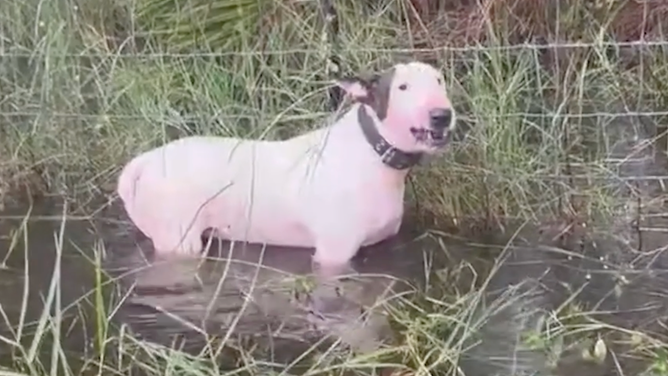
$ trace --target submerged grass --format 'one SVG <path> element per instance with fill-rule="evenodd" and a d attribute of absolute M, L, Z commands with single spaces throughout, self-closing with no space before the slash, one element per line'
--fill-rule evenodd
<path fill-rule="evenodd" d="M 94 272 L 90 282 L 93 288 L 70 303 L 64 303 L 61 294 L 64 270 L 70 269 L 63 262 L 74 247 L 67 247 L 67 216 L 64 212 L 60 227 L 54 234 L 54 263 L 47 294 L 42 297 L 42 307 L 35 319 L 28 308 L 29 295 L 40 294 L 30 283 L 32 273 L 29 269 L 31 249 L 27 241 L 30 228 L 29 212 L 19 231 L 12 233 L 10 252 L 21 252 L 24 256 L 22 304 L 18 312 L 8 312 L 0 305 L 4 330 L 0 335 L 0 341 L 4 344 L 2 372 L 10 375 L 83 374 L 93 373 L 102 375 L 125 374 L 165 375 L 177 374 L 270 375 L 298 374 L 303 375 L 362 374 L 369 372 L 413 372 L 417 374 L 454 374 L 466 349 L 476 345 L 476 332 L 492 314 L 514 302 L 510 299 L 500 299 L 485 310 L 481 309 L 483 295 L 474 280 L 467 290 L 460 291 L 452 283 L 461 272 L 474 270 L 465 264 L 449 271 L 425 269 L 425 277 L 430 279 L 426 289 L 415 287 L 379 303 L 391 322 L 393 337 L 389 344 L 374 352 L 356 353 L 337 342 L 324 347 L 316 343 L 289 365 L 272 363 L 257 356 L 265 352 L 256 346 L 246 347 L 250 342 L 232 334 L 234 327 L 207 339 L 208 343 L 198 355 L 141 340 L 124 325 L 114 325 L 114 315 L 129 292 L 122 293 L 114 291 L 113 282 L 102 269 L 98 250 L 90 261 Z M 92 343 L 80 347 L 78 353 L 72 354 L 63 339 L 67 335 L 83 340 L 90 339 Z M 226 350 L 226 355 L 221 362 L 220 353 Z M 85 330 L 92 330 L 91 334 L 85 336 Z M 12 267 L 4 265 L 4 272 Z M 87 322 L 90 313 L 94 318 Z M 64 327 L 69 320 L 69 328 Z"/>
<path fill-rule="evenodd" d="M 535 301 L 534 288 L 524 282 L 490 295 L 489 283 L 502 265 L 496 262 L 487 273 L 469 261 L 461 261 L 444 268 L 436 267 L 427 259 L 422 283 L 403 281 L 408 287 L 377 301 L 362 314 L 380 313 L 388 322 L 387 336 L 377 349 L 360 351 L 339 339 L 317 338 L 303 350 L 295 349 L 288 362 L 273 359 L 273 341 L 259 337 L 239 335 L 236 326 L 245 309 L 243 301 L 231 315 L 228 325 L 209 333 L 187 319 L 172 314 L 175 324 L 192 328 L 202 339 L 200 347 L 187 349 L 176 341 L 171 344 L 149 341 L 118 317 L 122 304 L 134 293 L 132 288 L 118 288 L 118 279 L 123 276 L 112 277 L 104 271 L 100 256 L 106 251 L 101 244 L 94 247 L 93 258 L 80 254 L 81 241 L 69 228 L 67 213 L 63 211 L 60 223 L 53 225 L 53 246 L 35 248 L 30 243 L 32 226 L 46 219 L 28 215 L 6 243 L 11 245 L 0 275 L 5 293 L 0 299 L 0 373 L 13 376 L 70 375 L 361 375 L 458 375 L 476 367 L 509 375 L 552 374 L 566 358 L 593 365 L 629 358 L 642 362 L 643 375 L 660 375 L 666 368 L 665 356 L 668 346 L 659 336 L 612 325 L 599 318 L 605 312 L 587 311 L 577 304 L 578 289 L 555 309 L 543 310 Z M 31 269 L 36 252 L 53 252 L 39 262 L 52 261 L 50 276 Z M 78 268 L 90 269 L 90 276 L 81 279 L 71 273 Z M 500 261 L 512 245 L 500 246 Z M 73 282 L 80 288 L 76 295 L 69 291 Z M 447 246 L 434 252 L 449 253 Z"/>
<path fill-rule="evenodd" d="M 192 134 L 232 135 L 257 138 L 282 139 L 319 126 L 327 115 L 325 64 L 328 49 L 322 43 L 317 3 L 304 3 L 298 12 L 286 5 L 280 20 L 259 39 L 244 33 L 237 50 L 219 53 L 177 53 L 154 40 L 137 16 L 137 5 L 131 0 L 121 2 L 14 0 L 0 2 L 0 206 L 22 196 L 61 195 L 81 206 L 100 194 L 111 197 L 119 167 L 133 155 L 174 138 Z M 614 47 L 604 23 L 588 22 L 584 15 L 577 19 L 563 20 L 564 25 L 576 25 L 583 46 L 566 49 L 540 46 L 508 47 L 510 36 L 500 23 L 487 23 L 487 43 L 441 51 L 437 62 L 447 80 L 464 132 L 448 154 L 414 173 L 411 200 L 418 206 L 412 216 L 434 227 L 478 217 L 497 224 L 508 218 L 531 222 L 578 215 L 606 225 L 619 210 L 618 162 L 611 158 L 620 143 L 631 136 L 628 130 L 647 125 L 636 114 L 657 125 L 665 118 L 667 68 L 664 47 L 658 44 L 639 50 Z M 63 276 L 60 272 L 67 215 L 63 214 L 63 226 L 55 237 L 56 263 L 37 317 L 29 317 L 35 309 L 28 299 L 31 275 L 26 221 L 14 231 L 10 244 L 26 247 L 8 251 L 25 254 L 23 274 L 11 276 L 24 282 L 18 317 L 0 306 L 6 330 L 0 339 L 10 351 L 1 373 L 10 375 L 129 374 L 289 374 L 258 359 L 251 345 L 231 334 L 209 339 L 213 345 L 199 356 L 142 340 L 124 326 L 114 327 L 112 317 L 128 293 L 109 293 L 112 283 L 100 268 L 104 245 L 97 245 L 90 260 L 95 274 L 85 301 L 63 307 L 60 291 Z M 426 288 L 415 288 L 385 305 L 396 337 L 394 344 L 372 353 L 354 354 L 347 350 L 328 351 L 315 347 L 290 374 L 322 375 L 367 372 L 384 368 L 412 370 L 419 374 L 456 374 L 486 319 L 522 299 L 513 295 L 486 306 L 482 288 L 490 275 L 481 276 L 471 288 L 457 291 L 454 274 L 465 266 L 453 266 L 449 273 L 429 269 L 430 282 Z M 594 320 L 595 312 L 586 312 L 570 302 L 547 316 L 534 331 L 524 336 L 529 349 L 559 356 L 574 346 L 594 362 L 617 341 L 651 361 L 650 374 L 666 373 L 668 345 L 649 334 L 631 332 Z M 362 73 L 387 67 L 398 58 L 413 54 L 407 41 L 410 27 L 396 23 L 409 9 L 397 1 L 389 0 L 370 10 L 360 3 L 337 5 L 341 23 L 343 73 Z M 76 355 L 71 355 L 65 343 L 74 322 L 87 328 L 84 338 L 93 339 Z M 223 353 L 235 360 L 234 370 L 220 371 L 216 354 Z"/>

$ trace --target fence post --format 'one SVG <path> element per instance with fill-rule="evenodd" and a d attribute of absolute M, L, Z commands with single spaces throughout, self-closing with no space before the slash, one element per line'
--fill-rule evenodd
<path fill-rule="evenodd" d="M 334 0 L 321 0 L 321 8 L 324 21 L 324 35 L 323 41 L 327 46 L 327 52 L 325 72 L 326 79 L 331 79 L 340 75 L 341 69 L 341 59 L 339 55 L 340 50 L 338 37 L 340 33 L 338 15 L 334 6 Z M 328 91 L 328 106 L 331 111 L 336 111 L 342 100 L 343 94 L 340 88 L 336 86 L 332 86 Z"/>

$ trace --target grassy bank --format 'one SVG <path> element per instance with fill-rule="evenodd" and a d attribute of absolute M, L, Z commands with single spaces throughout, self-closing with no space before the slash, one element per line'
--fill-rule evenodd
<path fill-rule="evenodd" d="M 111 195 L 120 166 L 137 153 L 180 136 L 192 134 L 232 135 L 257 138 L 282 139 L 319 126 L 327 115 L 324 69 L 328 48 L 322 43 L 318 3 L 282 4 L 264 21 L 260 38 L 256 29 L 232 32 L 213 21 L 213 29 L 199 33 L 196 23 L 182 24 L 187 17 L 166 19 L 164 8 L 143 7 L 141 1 L 0 1 L 0 204 L 31 196 L 58 195 L 80 204 L 100 195 Z M 414 52 L 411 42 L 424 46 L 420 32 L 432 26 L 416 24 L 408 5 L 390 0 L 372 9 L 361 4 L 338 4 L 344 73 L 367 72 L 387 67 L 400 56 L 434 57 L 443 71 L 461 119 L 462 136 L 449 152 L 413 174 L 410 219 L 441 227 L 467 218 L 537 220 L 582 216 L 604 224 L 621 207 L 618 164 L 610 157 L 641 128 L 652 130 L 665 119 L 668 67 L 662 45 L 614 47 L 619 35 L 616 2 L 602 4 L 570 0 L 550 18 L 562 27 L 536 29 L 529 39 L 520 39 L 516 25 L 533 25 L 504 12 L 495 13 L 493 22 L 483 18 L 474 37 L 450 41 L 449 48 Z M 481 300 L 480 283 L 470 291 L 418 291 L 397 305 L 400 309 L 392 313 L 401 333 L 400 344 L 385 353 L 358 355 L 357 361 L 333 356 L 333 363 L 368 369 L 387 358 L 423 371 L 438 362 L 444 375 L 453 370 L 480 313 L 469 309 Z M 177 350 L 158 349 L 121 330 L 109 335 L 104 323 L 115 305 L 102 299 L 101 278 L 92 292 L 97 351 L 85 366 L 106 374 L 120 374 L 127 364 L 142 358 L 138 366 L 151 376 L 176 373 L 215 374 L 211 354 L 193 357 Z M 61 368 L 70 360 L 59 346 L 61 313 L 55 289 L 36 325 L 38 338 L 53 336 L 46 353 Z M 2 338 L 14 348 L 15 374 L 44 375 L 54 370 L 36 362 L 39 343 L 18 344 L 12 336 Z M 586 319 L 587 315 L 570 307 L 543 327 L 570 333 L 611 327 Z M 638 347 L 660 361 L 664 345 L 634 332 Z M 247 374 L 260 374 L 266 365 L 251 362 L 254 356 L 238 353 Z M 436 35 L 461 35 L 461 23 L 446 21 Z M 535 346 L 543 346 L 554 338 L 542 332 L 529 338 Z M 111 348 L 115 366 L 103 369 L 101 355 Z M 322 363 L 306 374 L 335 374 Z M 430 348 L 448 349 L 438 354 L 429 353 Z M 552 43 L 567 43 L 571 47 L 555 48 Z M 563 317 L 576 323 L 563 324 Z"/>

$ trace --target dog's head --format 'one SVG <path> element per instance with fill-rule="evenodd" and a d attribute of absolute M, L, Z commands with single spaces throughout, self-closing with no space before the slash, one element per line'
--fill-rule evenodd
<path fill-rule="evenodd" d="M 456 117 L 446 90 L 444 80 L 440 72 L 429 64 L 417 62 L 396 65 L 387 71 L 368 79 L 358 77 L 343 79 L 336 83 L 355 100 L 371 107 L 382 124 L 384 134 L 388 135 L 401 148 L 408 152 L 422 152 L 433 153 L 443 148 L 448 142 L 455 126 Z"/>

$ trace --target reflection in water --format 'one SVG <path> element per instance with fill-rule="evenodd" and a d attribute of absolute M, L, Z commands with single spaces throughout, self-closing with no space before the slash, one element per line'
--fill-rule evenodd
<path fill-rule="evenodd" d="M 615 364 L 592 365 L 566 352 L 563 358 L 576 360 L 558 363 L 545 352 L 527 348 L 524 333 L 535 328 L 577 291 L 576 301 L 584 307 L 613 310 L 632 304 L 637 311 L 629 316 L 623 312 L 612 317 L 622 325 L 625 318 L 636 324 L 640 316 L 647 318 L 664 308 L 663 300 L 655 294 L 654 276 L 661 282 L 661 270 L 625 277 L 626 284 L 620 287 L 620 268 L 605 257 L 616 244 L 612 241 L 591 242 L 584 230 L 561 240 L 554 236 L 561 229 L 541 231 L 527 228 L 517 236 L 506 235 L 463 237 L 436 235 L 422 236 L 403 229 L 399 237 L 365 249 L 354 260 L 354 268 L 360 273 L 341 282 L 338 289 L 315 290 L 319 295 L 312 293 L 310 250 L 212 242 L 208 259 L 156 259 L 149 249 L 149 242 L 136 234 L 127 223 L 116 220 L 118 213 L 108 212 L 94 222 L 72 220 L 66 224 L 61 267 L 62 306 L 69 306 L 90 292 L 95 280 L 95 271 L 91 262 L 95 249 L 105 249 L 104 269 L 117 278 L 123 288 L 130 291 L 114 318 L 114 322 L 127 324 L 141 338 L 168 346 L 177 344 L 187 351 L 197 352 L 214 336 L 226 338 L 230 329 L 268 345 L 266 357 L 276 362 L 289 362 L 327 333 L 359 351 L 371 351 L 392 338 L 381 304 L 412 287 L 408 284 L 423 285 L 427 266 L 455 269 L 464 262 L 474 265 L 478 278 L 464 275 L 457 282 L 464 291 L 473 283 L 486 291 L 474 308 L 476 323 L 470 323 L 470 339 L 460 363 L 467 376 L 502 374 L 548 374 L 550 363 L 558 364 L 562 374 L 570 368 L 593 375 L 611 374 Z M 8 267 L 0 271 L 0 304 L 15 326 L 22 308 L 24 260 L 28 262 L 29 283 L 26 322 L 36 320 L 42 312 L 43 297 L 48 290 L 57 256 L 56 247 L 60 224 L 58 220 L 30 221 L 25 236 L 12 237 L 21 224 L 19 219 L 2 219 L 0 228 L 4 231 L 0 240 L 0 255 Z M 90 325 L 81 330 L 72 329 L 65 340 L 72 350 L 85 351 Z M 63 322 L 70 326 L 79 317 L 81 308 L 73 305 Z M 484 270 L 495 266 L 496 270 L 483 287 Z M 314 299 L 318 299 L 324 311 L 314 313 L 311 306 Z M 503 260 L 494 266 L 491 261 L 496 259 Z M 45 208 L 50 214 L 60 211 Z"/>

